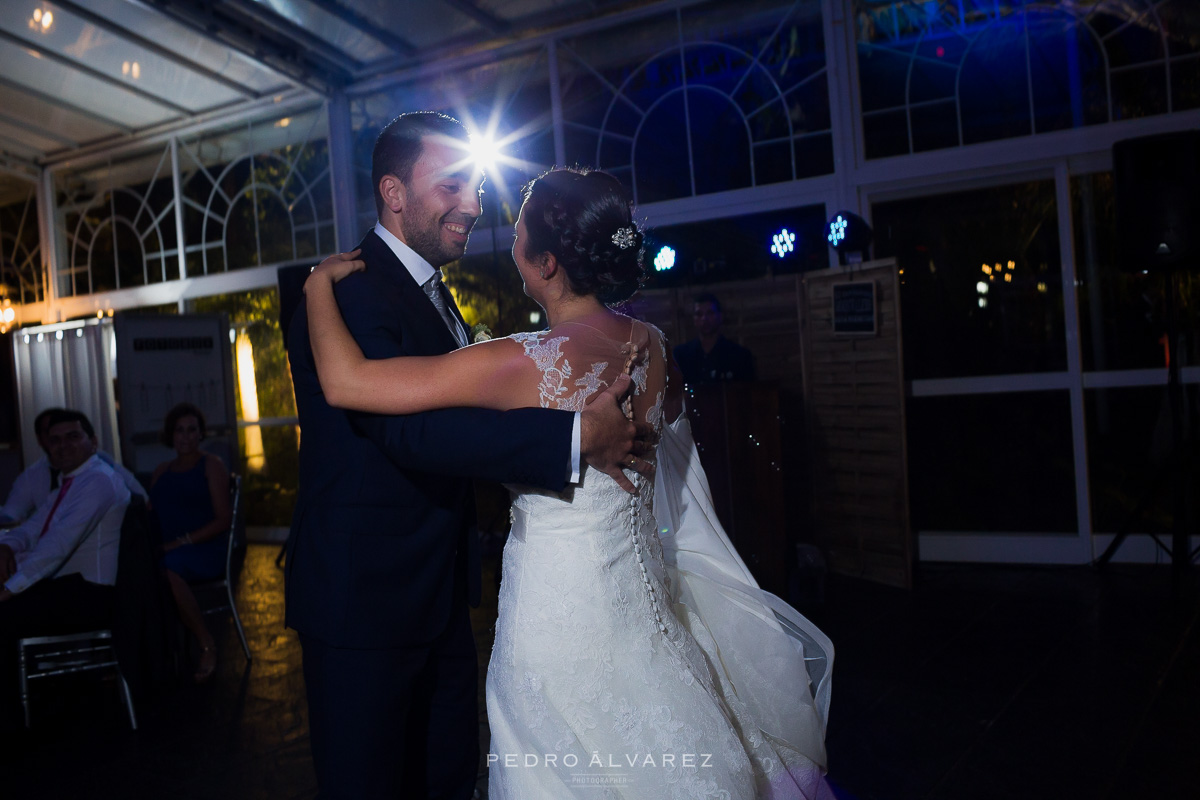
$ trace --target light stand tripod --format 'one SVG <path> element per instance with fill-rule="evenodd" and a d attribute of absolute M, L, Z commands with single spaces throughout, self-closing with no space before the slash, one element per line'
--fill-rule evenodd
<path fill-rule="evenodd" d="M 1162 487 L 1169 483 L 1172 488 L 1172 541 L 1169 549 L 1153 531 L 1147 533 L 1170 558 L 1172 567 L 1172 593 L 1179 598 L 1190 565 L 1200 550 L 1190 550 L 1189 536 L 1195 528 L 1194 510 L 1195 502 L 1193 489 L 1197 475 L 1197 442 L 1192 409 L 1187 388 L 1180 378 L 1179 318 L 1180 312 L 1177 285 L 1178 273 L 1165 270 L 1162 274 L 1166 309 L 1168 379 L 1165 390 L 1170 410 L 1172 444 L 1170 453 L 1109 546 L 1094 562 L 1094 566 L 1102 567 L 1108 563 L 1141 518 Z"/>

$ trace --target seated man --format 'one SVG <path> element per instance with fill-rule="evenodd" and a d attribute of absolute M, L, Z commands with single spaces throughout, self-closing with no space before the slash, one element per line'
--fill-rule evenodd
<path fill-rule="evenodd" d="M 721 332 L 723 320 L 720 302 L 714 294 L 704 293 L 694 297 L 693 318 L 699 337 L 674 348 L 674 357 L 687 386 L 692 386 L 729 381 L 753 381 L 755 377 L 754 357 L 749 350 L 723 336 Z"/>
<path fill-rule="evenodd" d="M 0 680 L 0 726 L 13 723 L 22 716 L 17 712 L 16 641 L 23 636 L 57 634 L 110 626 L 122 523 L 131 495 L 121 478 L 97 454 L 97 443 L 92 426 L 82 413 L 57 409 L 49 416 L 47 442 L 50 461 L 61 468 L 62 484 L 23 524 L 0 535 Z"/>
<path fill-rule="evenodd" d="M 61 467 L 52 462 L 48 442 L 48 422 L 52 414 L 65 409 L 48 408 L 38 414 L 34 421 L 35 435 L 44 455 L 23 471 L 14 482 L 6 501 L 0 508 L 0 526 L 8 526 L 26 519 L 40 506 L 43 501 L 59 488 Z M 121 477 L 129 491 L 147 499 L 147 493 L 135 476 L 123 466 L 115 462 L 112 456 L 102 451 L 96 451 L 99 458 L 105 462 Z"/>

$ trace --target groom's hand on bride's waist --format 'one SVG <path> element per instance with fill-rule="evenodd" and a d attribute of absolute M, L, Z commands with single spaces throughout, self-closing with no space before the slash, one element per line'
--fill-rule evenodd
<path fill-rule="evenodd" d="M 629 493 L 636 494 L 637 489 L 622 470 L 627 467 L 647 476 L 653 473 L 654 465 L 646 459 L 655 446 L 653 427 L 644 422 L 630 422 L 620 408 L 620 399 L 630 390 L 631 380 L 629 374 L 621 374 L 607 390 L 595 396 L 580 415 L 580 451 L 583 458 L 590 466 L 607 474 Z"/>

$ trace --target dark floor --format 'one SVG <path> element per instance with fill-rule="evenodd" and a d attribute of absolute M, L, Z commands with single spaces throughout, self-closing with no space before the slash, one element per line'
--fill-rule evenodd
<path fill-rule="evenodd" d="M 1118 566 L 1101 575 L 1087 568 L 1014 568 L 971 566 L 924 566 L 909 593 L 842 578 L 830 578 L 823 606 L 810 612 L 837 646 L 829 743 L 832 781 L 840 798 L 1200 798 L 1200 598 L 1191 590 L 1185 602 L 1172 603 L 1167 568 Z M 141 730 L 131 733 L 111 684 L 64 685 L 55 696 L 41 696 L 34 708 L 34 728 L 26 740 L 0 750 L 0 760 L 9 762 L 0 781 L 0 798 L 294 798 L 314 797 L 297 638 L 282 627 L 282 573 L 273 566 L 275 547 L 250 547 L 240 597 L 255 662 L 247 670 L 231 626 L 218 621 L 222 663 L 215 681 L 206 687 L 182 687 L 161 710 L 141 709 Z M 495 597 L 475 618 L 482 653 L 488 652 Z"/>

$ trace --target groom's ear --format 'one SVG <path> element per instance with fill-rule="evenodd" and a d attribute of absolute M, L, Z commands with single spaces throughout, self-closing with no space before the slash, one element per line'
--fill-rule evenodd
<path fill-rule="evenodd" d="M 378 189 L 385 206 L 394 214 L 401 214 L 406 202 L 406 188 L 402 181 L 395 175 L 385 174 L 380 180 Z"/>

